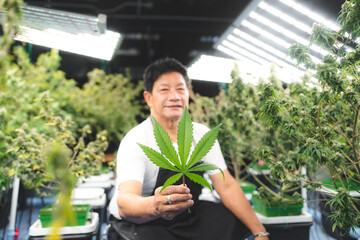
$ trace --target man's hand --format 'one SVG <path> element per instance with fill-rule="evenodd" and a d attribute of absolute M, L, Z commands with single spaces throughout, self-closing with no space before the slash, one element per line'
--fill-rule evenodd
<path fill-rule="evenodd" d="M 174 186 L 175 185 L 165 188 L 160 194 L 161 187 L 159 187 L 155 190 L 154 199 L 155 208 L 159 216 L 167 220 L 171 220 L 180 213 L 184 211 L 188 208 L 192 206 L 194 202 L 190 193 L 190 189 L 187 187 L 182 185 Z"/>

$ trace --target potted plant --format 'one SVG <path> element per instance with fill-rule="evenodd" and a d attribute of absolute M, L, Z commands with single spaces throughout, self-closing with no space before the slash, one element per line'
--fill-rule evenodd
<path fill-rule="evenodd" d="M 113 154 L 117 149 L 123 137 L 133 126 L 137 124 L 137 118 L 142 116 L 142 106 L 138 97 L 142 88 L 142 82 L 132 83 L 130 73 L 126 76 L 119 74 L 106 74 L 103 70 L 95 69 L 88 73 L 88 82 L 84 84 L 77 94 L 70 96 L 69 103 L 64 109 L 71 114 L 73 119 L 78 125 L 83 126 L 87 124 L 91 126 L 93 132 L 96 133 L 102 130 L 106 130 L 108 134 L 109 147 L 106 152 Z"/>
<path fill-rule="evenodd" d="M 264 221 L 273 236 L 281 236 L 288 226 L 288 231 L 298 231 L 303 236 L 309 236 L 309 230 L 312 220 L 310 213 L 304 214 L 302 210 L 304 200 L 301 194 L 301 185 L 298 180 L 285 172 L 300 173 L 300 169 L 293 161 L 297 152 L 297 145 L 288 136 L 268 127 L 259 114 L 264 99 L 262 95 L 257 93 L 267 85 L 263 84 L 255 86 L 243 82 L 237 69 L 232 72 L 233 82 L 228 85 L 228 93 L 218 96 L 213 100 L 207 99 L 203 101 L 198 95 L 193 100 L 192 107 L 199 116 L 205 110 L 203 118 L 210 123 L 221 121 L 225 130 L 219 138 L 223 153 L 231 159 L 232 165 L 236 170 L 237 179 L 248 179 L 257 185 L 258 189 L 252 196 L 251 200 L 255 210 Z M 269 79 L 279 92 L 284 90 L 283 86 L 273 71 Z M 273 220 L 279 221 L 276 225 L 278 229 L 274 229 Z M 278 168 L 282 168 L 282 174 L 277 170 Z M 280 215 L 286 217 L 281 219 Z M 275 207 L 279 211 L 273 210 Z M 298 223 L 296 219 L 300 219 Z"/>
<path fill-rule="evenodd" d="M 253 153 L 259 145 L 258 136 L 261 132 L 262 125 L 256 120 L 256 103 L 257 99 L 255 86 L 243 83 L 238 70 L 236 67 L 232 74 L 233 82 L 228 85 L 226 90 L 221 90 L 218 96 L 214 98 L 210 98 L 191 93 L 192 102 L 190 108 L 195 120 L 203 123 L 210 127 L 213 127 L 222 122 L 222 127 L 220 130 L 219 141 L 223 155 L 227 161 L 229 169 L 241 186 L 245 187 L 244 182 L 247 176 L 246 171 L 255 160 Z"/>
<path fill-rule="evenodd" d="M 328 50 L 329 54 L 323 58 L 321 62 L 316 65 L 311 59 L 308 48 L 297 44 L 293 45 L 289 50 L 289 54 L 305 67 L 314 71 L 318 84 L 313 87 L 304 85 L 297 90 L 290 88 L 291 92 L 287 95 L 281 95 L 270 85 L 266 86 L 262 92 L 264 99 L 261 113 L 267 123 L 283 133 L 287 133 L 300 147 L 293 161 L 297 166 L 305 167 L 308 171 L 308 176 L 291 173 L 286 173 L 302 180 L 308 184 L 309 189 L 320 189 L 324 184 L 322 179 L 318 179 L 316 173 L 322 167 L 326 168 L 332 187 L 336 189 L 336 193 L 327 197 L 331 212 L 328 219 L 332 221 L 332 231 L 338 228 L 342 234 L 346 234 L 359 225 L 358 199 L 350 195 L 350 191 L 354 190 L 351 182 L 359 183 L 358 173 L 359 169 L 359 132 L 358 128 L 359 120 L 359 80 L 358 76 L 359 48 L 355 41 L 360 31 L 357 24 L 359 11 L 359 3 L 355 1 L 346 1 L 343 5 L 338 19 L 341 27 L 339 33 L 334 33 L 320 25 L 314 25 L 310 39 L 312 44 L 318 44 Z M 347 48 L 347 44 L 356 48 L 351 49 Z M 278 173 L 285 172 L 278 167 Z M 338 40 L 343 42 L 338 45 Z"/>

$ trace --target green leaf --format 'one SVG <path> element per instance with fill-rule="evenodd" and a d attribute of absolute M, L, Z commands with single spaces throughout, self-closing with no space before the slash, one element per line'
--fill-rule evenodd
<path fill-rule="evenodd" d="M 154 117 L 153 116 L 154 126 L 154 133 L 157 144 L 160 149 L 160 150 L 164 156 L 178 168 L 182 170 L 182 167 L 179 160 L 178 156 L 169 136 L 164 128 L 158 123 Z"/>
<path fill-rule="evenodd" d="M 188 157 L 190 153 L 193 137 L 193 127 L 191 118 L 187 108 L 186 106 L 185 109 L 180 120 L 178 124 L 178 128 L 177 139 L 179 154 L 182 167 L 185 168 Z"/>
<path fill-rule="evenodd" d="M 160 193 L 167 187 L 171 185 L 180 179 L 183 174 L 184 173 L 180 173 L 176 174 L 169 178 L 167 180 L 164 184 L 160 192 Z"/>
<path fill-rule="evenodd" d="M 225 179 L 224 173 L 223 172 L 220 168 L 213 164 L 209 163 L 202 163 L 198 165 L 187 170 L 188 172 L 201 171 L 205 171 L 219 169 L 223 176 L 223 179 Z"/>
<path fill-rule="evenodd" d="M 156 165 L 162 168 L 170 170 L 177 172 L 181 171 L 175 167 L 162 155 L 156 151 L 151 148 L 146 146 L 139 143 L 137 143 L 141 148 L 148 158 Z"/>
<path fill-rule="evenodd" d="M 187 169 L 191 168 L 191 167 L 202 159 L 210 150 L 214 144 L 217 138 L 221 123 L 214 128 L 207 132 L 200 140 L 196 146 L 190 157 L 189 163 L 187 165 Z"/>
<path fill-rule="evenodd" d="M 207 187 L 212 191 L 212 188 L 208 182 L 201 176 L 197 174 L 186 172 L 185 174 L 188 178 L 196 183 L 200 184 Z"/>

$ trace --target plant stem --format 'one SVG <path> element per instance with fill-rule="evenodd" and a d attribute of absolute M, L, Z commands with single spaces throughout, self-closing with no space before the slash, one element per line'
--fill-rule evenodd
<path fill-rule="evenodd" d="M 235 157 L 234 155 L 236 154 L 233 154 L 233 151 L 230 151 L 230 154 L 231 162 L 233 166 L 234 173 L 236 181 L 238 182 L 239 180 L 239 170 L 237 166 Z"/>
<path fill-rule="evenodd" d="M 182 175 L 183 186 L 187 185 L 185 183 L 185 174 Z"/>
<path fill-rule="evenodd" d="M 322 145 L 326 144 L 325 143 L 325 139 L 321 128 L 320 117 L 321 103 L 319 103 L 317 116 L 316 120 L 318 124 L 319 131 L 321 136 L 322 141 Z"/>
<path fill-rule="evenodd" d="M 276 196 L 280 196 L 280 194 L 275 192 L 272 190 L 267 186 L 254 174 L 252 174 L 252 175 L 257 182 L 269 192 Z"/>
<path fill-rule="evenodd" d="M 337 176 L 341 183 L 341 179 L 339 175 L 335 173 L 337 172 L 329 165 L 327 165 L 329 172 L 331 176 L 331 179 L 336 190 L 338 190 L 338 186 L 336 184 L 335 180 L 335 176 Z"/>
<path fill-rule="evenodd" d="M 354 124 L 353 133 L 352 142 L 353 150 L 355 161 L 359 160 L 358 159 L 358 156 L 357 151 L 358 151 L 356 146 L 356 142 L 357 142 L 355 137 L 357 132 L 357 125 L 359 113 L 359 106 L 357 106 L 355 117 Z M 359 166 L 360 168 L 360 165 Z"/>

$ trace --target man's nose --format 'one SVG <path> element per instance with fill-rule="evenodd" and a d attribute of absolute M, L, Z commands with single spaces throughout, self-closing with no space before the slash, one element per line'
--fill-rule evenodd
<path fill-rule="evenodd" d="M 172 90 L 170 92 L 170 100 L 179 100 L 180 99 L 180 95 L 179 94 L 176 90 L 176 89 Z"/>

